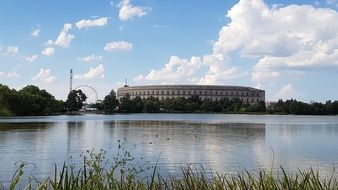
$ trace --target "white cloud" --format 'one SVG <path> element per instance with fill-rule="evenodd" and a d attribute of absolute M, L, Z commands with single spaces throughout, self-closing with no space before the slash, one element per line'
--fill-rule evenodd
<path fill-rule="evenodd" d="M 134 18 L 135 17 L 141 17 L 146 15 L 150 10 L 150 8 L 134 6 L 130 3 L 130 0 L 120 0 L 122 1 L 118 4 L 119 12 L 119 19 L 122 21 L 126 21 Z"/>
<path fill-rule="evenodd" d="M 50 46 L 54 45 L 54 44 L 53 40 L 48 40 L 46 43 L 47 46 Z"/>
<path fill-rule="evenodd" d="M 29 34 L 34 37 L 38 37 L 41 31 L 41 29 L 36 29 L 34 30 Z"/>
<path fill-rule="evenodd" d="M 75 36 L 69 33 L 72 28 L 72 24 L 68 23 L 66 23 L 63 28 L 59 34 L 59 35 L 55 41 L 51 40 L 48 40 L 46 44 L 50 46 L 52 45 L 56 45 L 65 48 L 69 47 L 70 44 L 72 40 Z"/>
<path fill-rule="evenodd" d="M 39 73 L 30 79 L 33 81 L 35 81 L 43 83 L 51 83 L 55 81 L 56 79 L 55 77 L 51 75 L 51 71 L 50 69 L 46 69 L 40 68 L 40 69 Z"/>
<path fill-rule="evenodd" d="M 49 47 L 48 47 L 44 49 L 41 53 L 46 56 L 52 56 L 55 52 L 55 48 Z"/>
<path fill-rule="evenodd" d="M 86 19 L 81 20 L 75 24 L 78 29 L 93 27 L 98 26 L 103 26 L 107 25 L 108 21 L 108 17 L 104 17 L 100 18 L 92 20 L 84 20 Z"/>
<path fill-rule="evenodd" d="M 75 75 L 74 78 L 77 79 L 82 80 L 86 80 L 98 78 L 104 78 L 104 66 L 101 64 L 96 67 L 94 68 L 91 67 L 89 71 L 86 73 L 82 75 Z"/>
<path fill-rule="evenodd" d="M 242 0 L 229 10 L 227 16 L 230 18 L 231 22 L 222 28 L 219 34 L 219 39 L 214 44 L 214 53 L 219 54 L 228 54 L 234 51 L 239 51 L 241 56 L 256 58 L 258 61 L 253 70 L 252 77 L 253 81 L 257 82 L 270 81 L 266 79 L 276 79 L 282 75 L 281 72 L 290 72 L 287 70 L 292 70 L 329 67 L 338 66 L 338 26 L 338 15 L 335 10 L 329 9 L 315 8 L 309 5 L 302 5 L 276 6 L 270 7 L 261 0 Z"/>
<path fill-rule="evenodd" d="M 7 73 L 7 77 L 12 78 L 19 78 L 20 76 L 17 72 L 13 71 L 15 72 L 9 72 Z"/>
<path fill-rule="evenodd" d="M 227 14 L 230 22 L 221 28 L 219 33 L 219 37 L 213 44 L 213 50 L 211 54 L 202 56 L 195 56 L 200 58 L 200 68 L 192 67 L 186 76 L 178 75 L 179 82 L 191 82 L 203 84 L 223 84 L 231 79 L 238 77 L 247 76 L 248 71 L 252 72 L 252 80 L 259 86 L 265 86 L 261 83 L 271 83 L 275 80 L 279 80 L 283 77 L 286 80 L 292 80 L 294 74 L 311 69 L 329 69 L 332 67 L 338 67 L 338 15 L 337 11 L 330 9 L 316 8 L 310 5 L 294 5 L 284 6 L 280 5 L 270 7 L 261 0 L 241 0 L 229 10 Z M 140 75 L 134 80 L 144 82 L 170 82 L 174 73 L 178 73 L 179 65 L 171 69 L 167 63 L 162 69 L 152 69 L 147 75 Z M 231 58 L 233 55 L 243 57 L 257 62 L 255 66 L 247 71 L 241 71 L 239 67 L 231 66 Z M 184 65 L 188 63 L 181 63 L 179 66 Z"/>
<path fill-rule="evenodd" d="M 276 100 L 280 99 L 284 99 L 284 100 L 288 99 L 295 98 L 298 94 L 291 83 L 288 84 L 283 86 L 282 86 L 280 90 L 276 93 L 275 98 Z"/>
<path fill-rule="evenodd" d="M 158 70 L 152 69 L 149 74 L 145 76 L 141 75 L 135 78 L 135 81 L 154 81 L 168 83 L 172 83 L 177 82 L 185 78 L 192 76 L 195 72 L 195 71 L 199 69 L 201 65 L 201 58 L 199 57 L 192 57 L 190 60 L 182 59 L 176 56 L 172 56 L 167 64 L 165 64 L 164 68 Z"/>
<path fill-rule="evenodd" d="M 78 61 L 79 60 L 86 62 L 90 62 L 102 60 L 103 56 L 97 55 L 92 54 L 92 55 L 84 57 L 78 57 Z"/>
<path fill-rule="evenodd" d="M 6 49 L 7 53 L 11 54 L 15 54 L 19 53 L 19 48 L 15 46 L 7 46 Z"/>
<path fill-rule="evenodd" d="M 21 76 L 15 71 L 11 72 L 7 72 L 9 73 L 1 72 L 0 73 L 0 77 L 3 76 L 5 76 L 11 78 L 18 78 Z"/>
<path fill-rule="evenodd" d="M 132 50 L 133 46 L 133 44 L 128 42 L 122 41 L 118 41 L 114 42 L 110 42 L 105 45 L 104 50 L 109 51 L 119 50 L 126 51 Z"/>
<path fill-rule="evenodd" d="M 38 59 L 38 55 L 33 55 L 31 56 L 27 56 L 25 60 L 27 62 L 32 62 Z"/>
<path fill-rule="evenodd" d="M 225 81 L 231 79 L 241 76 L 246 75 L 246 73 L 241 73 L 237 67 L 233 67 L 227 66 L 224 62 L 223 58 L 211 55 L 206 55 L 202 57 L 193 56 L 190 60 L 180 58 L 176 56 L 171 56 L 169 63 L 165 64 L 164 68 L 158 69 L 159 70 L 153 69 L 145 76 L 141 74 L 134 79 L 134 81 L 141 82 L 146 82 L 166 84 L 173 83 L 187 83 L 210 84 L 221 84 Z M 209 71 L 205 73 L 204 69 L 209 67 Z"/>
<path fill-rule="evenodd" d="M 209 67 L 209 71 L 200 79 L 198 83 L 201 84 L 223 84 L 231 79 L 247 75 L 247 72 L 241 73 L 239 68 L 238 67 L 234 67 L 228 64 L 229 60 L 230 59 L 226 56 L 222 55 L 211 54 L 213 55 L 205 55 L 203 58 L 204 63 Z"/>

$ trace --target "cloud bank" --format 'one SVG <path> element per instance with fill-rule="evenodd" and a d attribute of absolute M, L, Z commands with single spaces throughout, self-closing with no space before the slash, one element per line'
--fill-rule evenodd
<path fill-rule="evenodd" d="M 226 16 L 229 18 L 230 22 L 224 26 L 219 32 L 219 37 L 213 44 L 212 53 L 200 56 L 194 56 L 189 59 L 184 59 L 172 56 L 169 61 L 163 68 L 157 69 L 153 69 L 147 74 L 142 74 L 136 77 L 134 81 L 146 83 L 169 83 L 173 80 L 183 83 L 216 84 L 223 84 L 232 79 L 238 77 L 246 76 L 251 73 L 252 82 L 259 86 L 264 87 L 273 81 L 277 81 L 293 72 L 321 69 L 329 69 L 333 67 L 338 67 L 338 14 L 336 10 L 325 8 L 316 8 L 310 5 L 269 6 L 261 0 L 241 0 L 229 10 Z M 234 55 L 241 58 L 251 59 L 256 64 L 250 69 L 245 69 L 239 66 L 233 64 L 231 59 Z M 294 88 L 290 82 L 281 90 L 284 91 Z M 180 74 L 183 70 L 186 74 Z"/>

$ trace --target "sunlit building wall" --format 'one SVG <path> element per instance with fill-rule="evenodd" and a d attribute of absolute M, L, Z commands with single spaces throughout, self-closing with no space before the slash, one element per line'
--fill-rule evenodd
<path fill-rule="evenodd" d="M 230 99 L 237 98 L 241 100 L 245 103 L 257 103 L 261 101 L 265 102 L 265 91 L 263 90 L 250 87 L 236 86 L 207 85 L 155 85 L 135 86 L 131 86 L 125 85 L 124 87 L 118 88 L 117 93 L 117 97 L 119 100 L 126 95 L 129 94 L 130 98 L 140 97 L 143 99 L 151 97 L 157 98 L 160 100 L 177 98 L 182 97 L 187 99 L 193 96 L 198 96 L 202 101 L 208 99 L 214 101 L 219 101 L 223 98 L 227 97 Z"/>

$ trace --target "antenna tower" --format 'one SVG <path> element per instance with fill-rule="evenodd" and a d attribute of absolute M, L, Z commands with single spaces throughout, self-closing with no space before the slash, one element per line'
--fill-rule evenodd
<path fill-rule="evenodd" d="M 127 78 L 125 78 L 125 82 L 124 87 L 128 87 Z"/>
<path fill-rule="evenodd" d="M 70 69 L 70 91 L 72 91 L 73 79 L 73 69 Z"/>

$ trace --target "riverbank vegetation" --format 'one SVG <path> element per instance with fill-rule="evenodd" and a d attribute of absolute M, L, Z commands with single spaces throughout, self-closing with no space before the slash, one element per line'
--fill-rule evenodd
<path fill-rule="evenodd" d="M 208 99 L 202 100 L 197 96 L 193 96 L 188 99 L 183 98 L 179 98 L 160 100 L 156 98 L 151 97 L 146 99 L 141 99 L 139 96 L 131 100 L 128 94 L 127 96 L 123 97 L 119 103 L 117 111 L 119 112 L 134 113 L 157 113 L 161 112 L 166 113 L 191 113 L 195 112 L 200 113 L 235 113 L 258 112 L 262 113 L 265 112 L 265 102 L 260 102 L 256 104 L 244 104 L 240 99 L 236 98 L 231 99 L 225 98 L 219 101 L 212 101 Z"/>
<path fill-rule="evenodd" d="M 230 99 L 226 97 L 218 101 L 212 101 L 208 99 L 202 100 L 197 96 L 193 96 L 189 99 L 179 98 L 161 100 L 152 97 L 145 99 L 138 97 L 131 99 L 128 94 L 119 101 L 113 98 L 103 100 L 103 103 L 111 106 L 104 106 L 105 109 L 108 107 L 111 109 L 105 111 L 109 113 L 113 112 L 136 113 L 160 113 L 158 112 L 167 113 L 249 113 L 272 114 L 283 114 L 306 115 L 338 115 L 338 101 L 326 101 L 325 104 L 316 102 L 308 103 L 301 102 L 293 99 L 284 101 L 280 100 L 269 107 L 266 107 L 265 102 L 250 104 L 243 103 L 240 99 L 236 98 Z M 109 104 L 105 102 L 115 101 L 113 103 Z"/>
<path fill-rule="evenodd" d="M 288 114 L 301 115 L 337 115 L 338 113 L 338 101 L 327 101 L 324 103 L 325 104 L 316 102 L 310 103 L 306 103 L 292 99 L 290 100 L 285 100 L 287 101 L 280 100 L 271 108 L 270 113 Z"/>
<path fill-rule="evenodd" d="M 212 101 L 208 99 L 203 100 L 198 96 L 192 96 L 188 99 L 183 98 L 179 98 L 160 100 L 157 98 L 152 97 L 145 99 L 138 97 L 131 99 L 128 94 L 121 99 L 117 101 L 116 94 L 113 89 L 102 101 L 92 104 L 85 104 L 87 97 L 81 90 L 72 90 L 68 95 L 66 102 L 60 100 L 56 100 L 53 95 L 32 85 L 27 86 L 18 91 L 0 84 L 0 116 L 28 116 L 37 115 L 66 114 L 75 114 L 80 110 L 85 107 L 93 109 L 98 113 L 105 113 L 109 114 L 114 113 L 248 113 L 271 114 L 317 115 L 338 115 L 338 101 L 327 101 L 323 103 L 314 102 L 310 103 L 306 103 L 292 99 L 284 101 L 282 99 L 266 108 L 265 102 L 261 102 L 253 104 L 249 104 L 243 103 L 239 98 L 231 98 L 226 97 L 219 101 Z"/>
<path fill-rule="evenodd" d="M 338 181 L 337 174 L 334 169 L 330 175 L 326 176 L 312 169 L 306 170 L 295 170 L 295 172 L 287 172 L 281 167 L 276 171 L 261 168 L 253 171 L 243 170 L 236 173 L 215 173 L 200 166 L 192 165 L 181 166 L 181 171 L 174 175 L 166 175 L 160 174 L 158 167 L 155 165 L 147 172 L 137 165 L 132 164 L 133 160 L 127 152 L 122 153 L 122 157 L 114 157 L 110 159 L 106 157 L 103 151 L 97 154 L 90 152 L 89 156 L 83 158 L 83 165 L 78 167 L 74 164 L 70 166 L 64 165 L 59 169 L 55 165 L 54 175 L 43 179 L 39 179 L 30 174 L 25 173 L 25 163 L 21 163 L 9 184 L 0 185 L 0 190 L 10 189 L 11 190 L 17 189 L 62 190 L 83 190 L 87 189 L 114 190 L 131 190 L 135 189 L 146 190 L 203 190 L 268 190 L 272 189 L 281 190 L 333 190 L 338 189 Z"/>
<path fill-rule="evenodd" d="M 35 86 L 29 85 L 25 87 L 18 91 L 14 89 L 10 89 L 9 87 L 0 84 L 0 116 L 14 116 L 12 115 L 21 116 L 46 115 L 54 114 L 60 112 L 64 111 L 64 102 L 56 99 L 49 93 L 45 90 L 42 90 Z"/>

